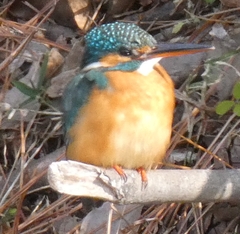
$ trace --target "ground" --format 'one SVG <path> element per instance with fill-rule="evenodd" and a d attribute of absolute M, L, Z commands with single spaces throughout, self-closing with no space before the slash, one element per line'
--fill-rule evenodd
<path fill-rule="evenodd" d="M 136 23 L 154 36 L 158 41 L 171 42 L 187 42 L 209 44 L 215 45 L 215 51 L 181 57 L 163 59 L 161 63 L 168 71 L 175 83 L 177 103 L 173 128 L 172 141 L 166 156 L 166 161 L 182 169 L 189 168 L 222 170 L 228 168 L 238 168 L 240 163 L 239 152 L 239 109 L 240 89 L 238 83 L 240 79 L 239 49 L 240 31 L 239 5 L 238 1 L 200 0 L 162 1 L 149 0 L 113 1 L 58 1 L 40 1 L 34 5 L 34 1 L 23 2 L 19 1 L 1 1 L 1 22 L 0 31 L 1 35 L 0 74 L 0 140 L 0 214 L 0 233 L 78 233 L 80 225 L 85 229 L 85 233 L 98 233 L 93 229 L 100 230 L 99 226 L 106 224 L 108 216 L 115 209 L 122 213 L 123 207 L 105 203 L 101 209 L 93 209 L 93 201 L 60 194 L 50 188 L 46 176 L 48 166 L 53 162 L 64 157 L 64 140 L 62 127 L 61 96 L 67 82 L 78 73 L 83 49 L 82 37 L 91 27 L 107 22 L 121 21 Z M 125 207 L 125 211 L 129 209 L 133 210 L 131 218 L 127 216 L 128 224 L 121 226 L 125 233 L 239 233 L 239 201 L 231 202 L 221 202 L 215 201 L 210 203 L 179 203 L 147 205 L 133 205 Z M 113 234 L 117 225 L 111 221 Z M 97 223 L 97 217 L 105 217 Z M 94 205 L 99 206 L 100 201 L 95 201 Z"/>

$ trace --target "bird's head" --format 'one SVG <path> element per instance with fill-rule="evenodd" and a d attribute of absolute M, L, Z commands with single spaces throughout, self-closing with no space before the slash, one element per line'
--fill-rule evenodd
<path fill-rule="evenodd" d="M 214 48 L 212 46 L 189 44 L 158 44 L 156 40 L 147 32 L 136 25 L 131 23 L 116 22 L 114 23 L 104 24 L 91 30 L 85 37 L 85 51 L 83 59 L 82 68 L 86 68 L 89 69 L 102 66 L 107 67 L 117 66 L 118 64 L 134 60 L 139 62 L 152 61 L 152 64 L 157 63 L 162 58 L 185 54 L 188 54 L 205 51 Z"/>

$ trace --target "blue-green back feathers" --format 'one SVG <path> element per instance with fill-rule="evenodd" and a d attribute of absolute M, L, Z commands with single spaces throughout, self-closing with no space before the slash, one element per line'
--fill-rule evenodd
<path fill-rule="evenodd" d="M 106 88 L 108 84 L 107 78 L 105 77 L 104 73 L 101 72 L 96 70 L 91 70 L 84 74 L 80 74 L 73 78 L 73 79 L 67 87 L 63 95 L 64 120 L 65 126 L 65 130 L 68 131 L 74 123 L 75 119 L 79 112 L 79 111 L 83 105 L 87 103 L 88 100 L 92 90 L 95 87 L 102 89 Z"/>

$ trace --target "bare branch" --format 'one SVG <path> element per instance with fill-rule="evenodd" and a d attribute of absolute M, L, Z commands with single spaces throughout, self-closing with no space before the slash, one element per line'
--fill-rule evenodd
<path fill-rule="evenodd" d="M 148 180 L 147 186 L 143 188 L 140 175 L 134 170 L 124 170 L 128 178 L 125 183 L 118 174 L 112 169 L 104 169 L 90 165 L 72 161 L 60 161 L 51 164 L 48 171 L 48 179 L 51 187 L 61 193 L 85 197 L 92 197 L 123 204 L 140 203 L 182 202 L 193 202 L 230 201 L 239 201 L 240 197 L 240 170 L 152 170 L 147 172 Z"/>

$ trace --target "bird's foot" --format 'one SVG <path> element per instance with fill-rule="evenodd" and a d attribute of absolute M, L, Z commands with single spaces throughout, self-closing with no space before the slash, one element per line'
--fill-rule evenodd
<path fill-rule="evenodd" d="M 123 170 L 121 166 L 115 165 L 113 167 L 116 171 L 121 177 L 124 181 L 125 183 L 127 180 L 127 176 Z"/>
<path fill-rule="evenodd" d="M 147 184 L 148 184 L 148 180 L 146 172 L 144 168 L 141 167 L 137 169 L 138 173 L 141 175 L 142 183 L 142 187 L 143 189 L 146 188 Z M 115 165 L 113 167 L 116 171 L 121 177 L 124 181 L 125 183 L 127 180 L 127 176 L 123 170 L 121 166 Z"/>
<path fill-rule="evenodd" d="M 142 189 L 146 188 L 147 184 L 148 184 L 148 180 L 146 172 L 144 168 L 141 167 L 137 169 L 138 173 L 141 175 L 142 183 Z"/>

